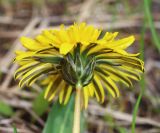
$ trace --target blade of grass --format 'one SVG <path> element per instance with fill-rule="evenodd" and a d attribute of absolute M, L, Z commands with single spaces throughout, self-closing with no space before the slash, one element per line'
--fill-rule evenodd
<path fill-rule="evenodd" d="M 153 18 L 151 12 L 151 8 L 150 10 L 151 6 L 151 2 L 153 1 L 149 0 L 144 0 L 144 7 L 145 15 L 147 19 L 151 32 L 153 40 L 153 41 L 159 52 L 160 52 L 160 42 L 159 37 L 157 33 L 154 25 Z"/>
<path fill-rule="evenodd" d="M 135 105 L 133 112 L 132 125 L 132 130 L 131 128 L 132 133 L 135 133 L 136 122 L 136 118 L 138 111 L 141 100 L 143 95 L 145 91 L 145 80 L 144 73 L 141 78 L 140 85 L 141 90 Z M 141 55 L 140 57 L 143 61 L 144 59 L 144 40 L 146 28 L 146 23 L 145 23 L 142 29 L 141 34 L 140 50 Z"/>

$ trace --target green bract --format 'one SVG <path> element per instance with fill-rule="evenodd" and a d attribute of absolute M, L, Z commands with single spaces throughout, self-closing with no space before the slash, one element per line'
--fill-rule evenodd
<path fill-rule="evenodd" d="M 62 69 L 62 74 L 65 81 L 74 86 L 76 86 L 78 83 L 84 86 L 88 85 L 93 78 L 95 65 L 96 63 L 95 57 L 90 57 L 86 56 L 86 57 L 82 54 L 80 52 L 80 44 L 78 44 L 73 53 L 74 54 L 69 53 L 65 56 L 61 63 Z"/>

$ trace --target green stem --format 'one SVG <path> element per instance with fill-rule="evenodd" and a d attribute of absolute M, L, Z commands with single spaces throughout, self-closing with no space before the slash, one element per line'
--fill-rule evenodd
<path fill-rule="evenodd" d="M 71 133 L 80 133 L 80 120 L 81 110 L 80 112 L 81 108 L 81 87 L 77 87 L 76 90 L 75 104 L 74 115 L 73 128 L 73 132 Z"/>

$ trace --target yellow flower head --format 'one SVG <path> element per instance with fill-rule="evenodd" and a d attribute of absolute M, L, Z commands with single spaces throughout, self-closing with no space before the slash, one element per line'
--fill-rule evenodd
<path fill-rule="evenodd" d="M 54 97 L 58 95 L 60 103 L 66 104 L 69 99 L 71 94 L 76 90 L 77 86 L 81 86 L 82 95 L 83 99 L 83 106 L 86 108 L 88 104 L 89 97 L 96 97 L 97 101 L 102 102 L 104 101 L 105 95 L 104 89 L 107 89 L 110 94 L 114 97 L 119 97 L 119 91 L 117 87 L 116 82 L 121 82 L 128 86 L 132 85 L 131 79 L 138 80 L 140 79 L 140 75 L 144 70 L 144 62 L 137 58 L 138 54 L 131 54 L 125 51 L 126 48 L 131 45 L 135 41 L 133 36 L 121 39 L 115 39 L 118 33 L 116 32 L 112 33 L 106 32 L 104 36 L 100 39 L 101 30 L 97 29 L 91 25 L 87 25 L 83 23 L 78 24 L 76 23 L 67 28 L 61 25 L 60 29 L 45 30 L 39 35 L 32 39 L 25 37 L 21 37 L 21 42 L 28 51 L 17 51 L 15 60 L 19 63 L 20 67 L 15 73 L 15 78 L 21 78 L 19 84 L 21 87 L 25 85 L 29 86 L 33 83 L 39 79 L 46 79 L 42 82 L 47 85 L 45 93 L 45 98 L 51 101 Z"/>

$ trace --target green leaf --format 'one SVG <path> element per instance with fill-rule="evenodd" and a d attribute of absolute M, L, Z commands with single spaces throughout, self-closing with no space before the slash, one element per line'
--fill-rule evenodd
<path fill-rule="evenodd" d="M 16 127 L 15 126 L 13 127 L 14 133 L 18 133 Z"/>
<path fill-rule="evenodd" d="M 4 102 L 0 101 L 0 114 L 5 116 L 9 116 L 8 117 L 13 115 L 14 112 L 13 111 L 12 107 L 7 104 Z"/>
<path fill-rule="evenodd" d="M 39 94 L 33 102 L 33 109 L 37 115 L 38 113 L 39 116 L 43 115 L 44 111 L 45 112 L 49 105 L 49 102 L 45 99 L 44 98 L 44 90 L 43 92 Z"/>
<path fill-rule="evenodd" d="M 63 105 L 59 104 L 58 100 L 55 104 L 54 103 L 48 117 L 48 119 L 46 123 L 45 127 L 43 131 L 43 133 L 72 133 L 73 122 L 74 112 L 74 96 L 72 95 L 67 105 Z M 82 112 L 81 119 L 81 133 L 84 133 L 85 126 L 84 126 L 85 124 L 83 114 Z"/>
<path fill-rule="evenodd" d="M 117 129 L 119 132 L 120 133 L 128 133 L 127 129 L 123 127 L 117 127 Z"/>

